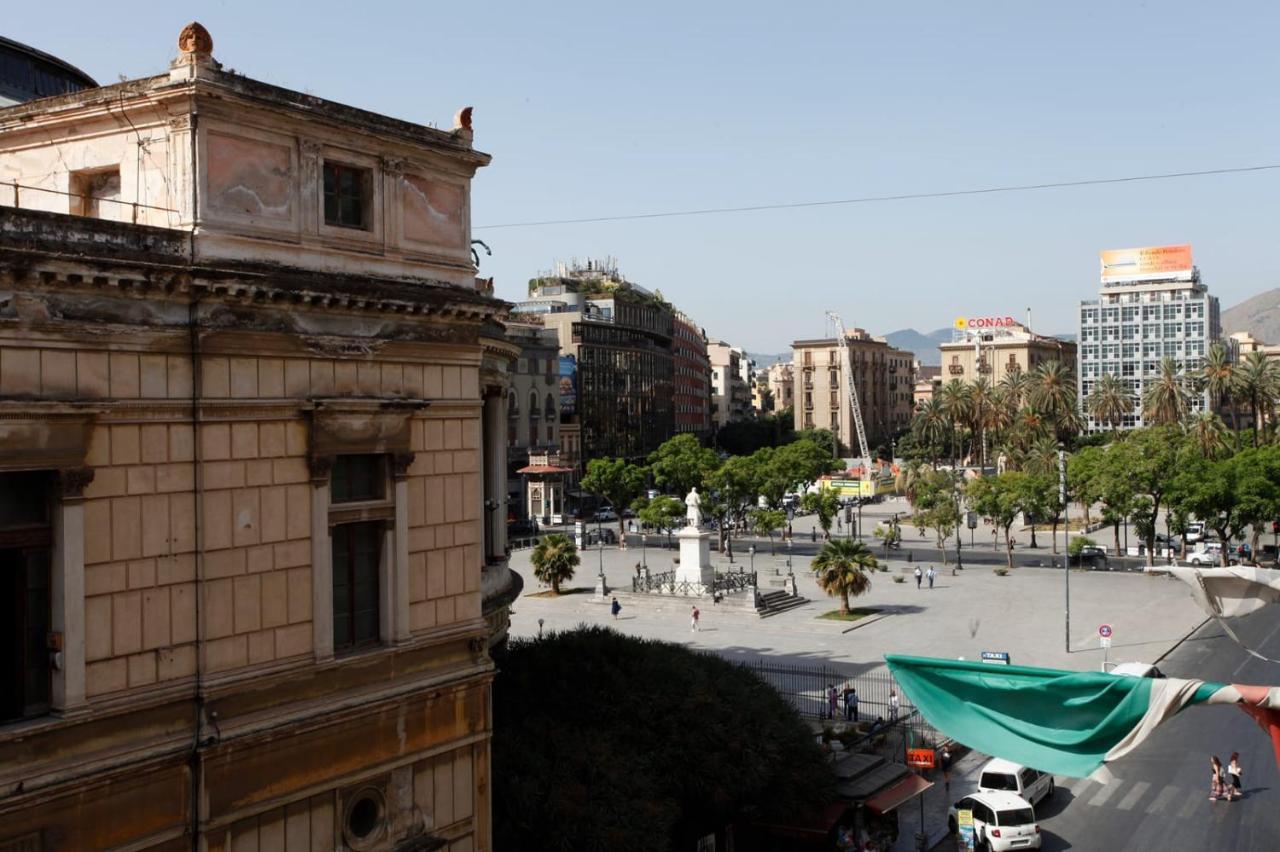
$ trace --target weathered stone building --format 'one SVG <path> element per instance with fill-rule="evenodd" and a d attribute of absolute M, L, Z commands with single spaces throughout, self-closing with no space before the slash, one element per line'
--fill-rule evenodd
<path fill-rule="evenodd" d="M 489 849 L 490 644 L 505 636 L 508 603 L 518 591 L 505 556 L 506 390 L 515 348 L 502 338 L 503 305 L 476 281 L 470 250 L 470 180 L 490 158 L 474 149 L 468 109 L 449 132 L 400 121 L 225 73 L 212 58 L 209 34 L 196 24 L 184 29 L 171 73 L 0 108 L 0 607 L 0 679 L 18 688 L 0 702 L 0 849 L 279 850 Z"/>

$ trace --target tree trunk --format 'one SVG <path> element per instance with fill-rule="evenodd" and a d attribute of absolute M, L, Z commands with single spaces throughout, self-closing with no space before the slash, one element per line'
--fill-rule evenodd
<path fill-rule="evenodd" d="M 945 538 L 942 533 L 941 528 L 938 531 L 937 545 L 942 555 L 944 566 L 949 564 L 948 561 L 948 556 L 947 549 L 945 545 Z"/>
<path fill-rule="evenodd" d="M 1052 552 L 1055 557 L 1058 553 L 1057 540 L 1057 532 L 1059 524 L 1059 521 L 1056 517 L 1053 522 L 1053 527 L 1051 536 Z M 1069 537 L 1069 530 L 1068 535 Z"/>
<path fill-rule="evenodd" d="M 551 579 L 552 589 L 553 594 L 558 596 L 560 593 L 560 582 L 558 574 L 553 574 Z"/>
<path fill-rule="evenodd" d="M 620 511 L 618 517 L 619 539 L 619 549 L 626 549 L 625 521 Z"/>
<path fill-rule="evenodd" d="M 841 599 L 840 612 L 841 616 L 848 616 L 850 609 L 848 591 L 843 589 L 841 591 Z"/>
<path fill-rule="evenodd" d="M 1036 535 L 1036 525 L 1032 524 L 1030 528 L 1031 532 L 1030 547 L 1033 549 L 1039 548 L 1038 547 Z"/>
<path fill-rule="evenodd" d="M 1117 556 L 1121 556 L 1123 555 L 1120 542 L 1120 521 L 1116 520 L 1113 524 L 1114 544 L 1114 549 Z"/>
<path fill-rule="evenodd" d="M 1013 549 L 1010 527 L 1006 524 L 1005 530 L 1007 565 L 1010 570 L 1014 569 L 1014 565 L 1012 553 Z"/>

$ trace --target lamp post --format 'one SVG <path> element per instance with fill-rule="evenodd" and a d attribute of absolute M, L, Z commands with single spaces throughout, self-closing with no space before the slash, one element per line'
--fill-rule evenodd
<path fill-rule="evenodd" d="M 642 547 L 642 567 L 647 567 L 647 533 L 641 533 Z"/>
<path fill-rule="evenodd" d="M 538 622 L 538 639 L 542 638 L 543 631 L 544 619 L 539 617 Z"/>
<path fill-rule="evenodd" d="M 754 558 L 756 551 L 755 545 L 753 544 L 749 546 L 750 565 L 750 569 L 751 573 L 754 573 Z"/>
<path fill-rule="evenodd" d="M 792 576 L 792 541 L 789 537 L 787 541 L 787 558 L 786 563 L 788 571 L 788 576 Z"/>
<path fill-rule="evenodd" d="M 1066 483 L 1066 470 L 1065 451 L 1059 448 L 1058 459 L 1059 487 L 1059 500 L 1063 507 L 1064 545 L 1063 549 L 1064 591 L 1064 619 L 1065 651 L 1070 654 L 1070 630 L 1069 561 L 1068 548 L 1069 534 L 1068 513 Z"/>
<path fill-rule="evenodd" d="M 599 559 L 599 577 L 604 578 L 603 563 L 604 542 L 602 534 L 602 522 L 599 513 L 597 513 L 597 528 Z"/>

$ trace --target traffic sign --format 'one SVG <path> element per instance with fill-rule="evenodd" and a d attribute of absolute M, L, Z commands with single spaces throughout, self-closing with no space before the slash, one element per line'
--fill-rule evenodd
<path fill-rule="evenodd" d="M 1011 661 L 1009 652 L 981 651 L 981 658 L 982 662 L 1003 665 L 1009 665 Z"/>
<path fill-rule="evenodd" d="M 1105 639 L 1109 639 L 1113 634 L 1112 626 L 1108 624 L 1103 624 L 1098 629 L 1099 636 Z"/>

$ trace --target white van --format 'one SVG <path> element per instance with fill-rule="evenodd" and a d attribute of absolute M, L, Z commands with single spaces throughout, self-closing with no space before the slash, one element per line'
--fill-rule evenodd
<path fill-rule="evenodd" d="M 1004 760 L 996 758 L 989 761 L 982 769 L 979 776 L 978 789 L 982 792 L 1009 792 L 1021 797 L 1034 805 L 1038 805 L 1042 799 L 1052 797 L 1055 789 L 1053 775 Z"/>

